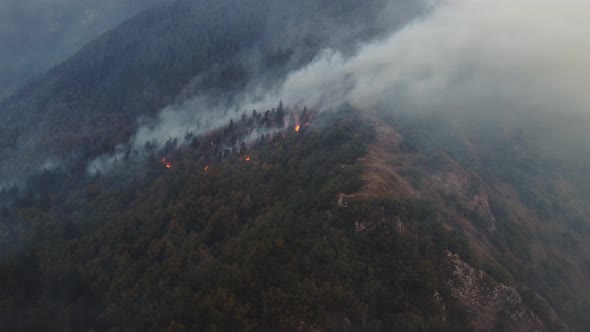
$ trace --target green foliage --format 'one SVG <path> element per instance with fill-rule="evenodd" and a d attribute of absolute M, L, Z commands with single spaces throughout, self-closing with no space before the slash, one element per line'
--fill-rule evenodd
<path fill-rule="evenodd" d="M 246 151 L 242 148 L 220 159 L 209 143 L 210 137 L 199 137 L 200 144 L 174 154 L 174 166 L 169 169 L 160 165 L 156 178 L 144 178 L 122 188 L 105 187 L 106 178 L 74 192 L 56 194 L 52 206 L 40 207 L 34 199 L 29 205 L 10 209 L 11 220 L 3 219 L 0 225 L 33 247 L 18 249 L 26 255 L 1 256 L 0 267 L 4 284 L 1 323 L 7 330 L 59 330 L 68 325 L 72 330 L 149 331 L 239 331 L 307 330 L 317 328 L 327 331 L 367 330 L 380 331 L 404 330 L 411 331 L 442 330 L 442 310 L 432 297 L 440 282 L 439 266 L 444 250 L 451 249 L 468 256 L 468 246 L 460 235 L 447 233 L 436 220 L 436 212 L 422 201 L 351 201 L 347 208 L 337 206 L 337 195 L 351 193 L 359 188 L 358 168 L 349 166 L 362 156 L 374 134 L 359 118 L 355 111 L 319 115 L 310 127 L 262 138 Z M 242 121 L 233 123 L 220 142 L 252 121 L 246 116 Z M 395 227 L 398 221 L 406 226 L 403 234 Z M 359 222 L 366 226 L 359 231 Z"/>

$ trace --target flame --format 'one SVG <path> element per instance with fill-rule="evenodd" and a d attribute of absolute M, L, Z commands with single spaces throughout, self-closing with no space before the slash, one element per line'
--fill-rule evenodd
<path fill-rule="evenodd" d="M 297 124 L 295 127 L 295 132 L 299 132 L 301 127 L 300 124 Z"/>
<path fill-rule="evenodd" d="M 210 170 L 209 169 L 209 166 L 205 166 L 204 169 L 206 171 Z"/>
<path fill-rule="evenodd" d="M 170 161 L 165 158 L 164 157 L 161 161 L 163 166 L 167 168 L 168 169 L 172 168 L 173 166 L 173 165 L 172 161 Z"/>
<path fill-rule="evenodd" d="M 251 161 L 249 160 L 251 159 L 249 155 L 247 156 L 246 156 L 245 160 L 247 161 Z"/>

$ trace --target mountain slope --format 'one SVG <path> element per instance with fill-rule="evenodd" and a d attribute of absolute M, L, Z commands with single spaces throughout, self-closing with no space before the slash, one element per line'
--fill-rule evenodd
<path fill-rule="evenodd" d="M 300 2 L 256 0 L 247 3 L 235 0 L 219 1 L 177 1 L 145 12 L 98 38 L 65 62 L 57 66 L 0 103 L 0 115 L 4 120 L 0 125 L 0 175 L 0 186 L 10 179 L 21 178 L 56 163 L 75 168 L 89 158 L 111 151 L 117 145 L 127 141 L 137 126 L 138 117 L 154 115 L 166 105 L 193 95 L 201 95 L 215 102 L 224 101 L 239 92 L 248 84 L 262 85 L 278 81 L 290 71 L 308 62 L 322 49 L 331 47 L 350 50 L 359 38 L 374 36 L 408 19 L 417 11 L 418 5 L 400 5 L 400 19 L 381 24 L 360 24 L 373 21 L 385 1 L 375 0 L 361 6 L 353 1 L 304 1 Z"/>
<path fill-rule="evenodd" d="M 218 63 L 219 59 L 227 61 L 264 29 L 263 23 L 257 24 L 251 15 L 248 29 L 236 29 L 230 34 L 223 33 L 228 24 L 221 22 L 222 5 L 213 5 L 219 9 L 216 13 L 202 10 L 190 3 L 176 3 L 167 7 L 146 12 L 82 49 L 77 55 L 30 84 L 8 99 L 1 105 L 2 113 L 9 120 L 3 123 L 2 134 L 3 159 L 9 162 L 3 164 L 3 171 L 17 171 L 22 168 L 23 159 L 38 167 L 48 158 L 60 159 L 72 153 L 92 155 L 101 152 L 128 138 L 138 116 L 152 114 L 172 101 L 181 88 L 193 77 Z M 226 36 L 213 43 L 208 42 L 222 35 Z M 246 20 L 248 11 L 244 11 L 241 16 Z M 9 165 L 14 163 L 17 170 L 11 169 Z M 212 44 L 203 49 L 202 44 Z M 217 30 L 218 35 L 209 35 Z"/>
<path fill-rule="evenodd" d="M 590 329 L 590 214 L 586 202 L 590 194 L 583 158 L 560 158 L 527 125 L 506 114 L 498 120 L 460 111 L 431 114 L 392 109 L 408 104 L 388 98 L 386 103 L 368 103 L 384 113 L 343 104 L 330 111 L 279 103 L 275 108 L 232 111 L 244 96 L 275 97 L 286 77 L 322 68 L 305 64 L 335 64 L 357 50 L 357 43 L 376 39 L 419 12 L 422 5 L 409 1 L 342 1 L 196 0 L 175 2 L 143 13 L 96 39 L 70 58 L 0 103 L 0 260 L 0 328 L 13 331 L 64 330 L 147 331 L 240 330 L 273 331 L 586 331 Z M 141 129 L 153 127 L 176 106 L 193 115 L 206 114 L 217 124 L 193 130 L 163 130 L 163 142 L 133 141 Z M 367 59 L 362 57 L 332 80 L 337 90 L 309 91 L 311 100 L 343 97 L 338 89 Z M 400 16 L 382 14 L 391 3 L 399 3 Z M 370 61 L 385 62 L 386 53 L 369 54 Z M 369 66 L 369 79 L 382 71 L 381 65 Z M 112 167 L 90 169 L 105 157 Z"/>
<path fill-rule="evenodd" d="M 353 166 L 376 136 L 357 111 L 319 114 L 292 112 L 281 107 L 262 116 L 257 113 L 198 138 L 193 145 L 149 162 L 149 177 L 136 175 L 133 184 L 118 189 L 110 186 L 110 174 L 78 185 L 77 191 L 53 191 L 46 197 L 23 197 L 0 217 L 3 237 L 2 275 L 3 293 L 1 324 L 10 330 L 59 330 L 64 326 L 74 330 L 212 330 L 433 331 L 487 331 L 505 326 L 507 331 L 548 329 L 522 301 L 517 292 L 472 267 L 473 257 L 465 238 L 444 228 L 432 206 L 423 200 L 408 198 L 341 199 L 361 189 L 360 167 Z M 261 136 L 250 146 L 222 149 L 260 126 L 279 129 L 275 133 Z M 474 309 L 466 299 L 483 302 L 485 310 Z M 311 121 L 310 126 L 298 127 L 298 120 Z M 21 239 L 10 246 L 8 239 Z"/>
<path fill-rule="evenodd" d="M 553 322 L 555 328 L 562 325 L 550 308 L 549 303 L 574 330 L 585 330 L 587 326 L 590 274 L 588 268 L 588 233 L 585 226 L 590 223 L 585 206 L 579 203 L 579 188 L 553 165 L 536 152 L 537 143 L 520 136 L 486 140 L 481 131 L 474 136 L 463 130 L 452 129 L 451 121 L 424 121 L 402 115 L 392 117 L 389 113 L 382 117 L 369 117 L 375 126 L 379 139 L 369 147 L 369 153 L 360 160 L 364 170 L 361 176 L 366 184 L 350 198 L 355 199 L 373 199 L 379 197 L 389 197 L 427 200 L 436 208 L 442 221 L 450 228 L 465 234 L 481 264 L 481 268 L 502 282 L 515 286 L 526 296 L 525 301 L 534 306 L 538 315 Z M 531 170 L 534 166 L 545 169 Z"/>

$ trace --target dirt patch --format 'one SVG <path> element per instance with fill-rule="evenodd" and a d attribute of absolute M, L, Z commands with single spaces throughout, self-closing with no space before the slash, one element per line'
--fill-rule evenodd
<path fill-rule="evenodd" d="M 371 116 L 368 120 L 373 125 L 376 132 L 376 139 L 368 148 L 368 153 L 357 161 L 363 166 L 361 177 L 364 184 L 358 192 L 351 195 L 347 195 L 347 199 L 377 199 L 382 198 L 405 199 L 423 199 L 433 204 L 439 213 L 439 219 L 447 228 L 462 230 L 471 241 L 476 255 L 486 259 L 492 259 L 490 254 L 493 247 L 482 232 L 493 232 L 495 228 L 495 222 L 489 207 L 488 198 L 483 181 L 475 174 L 466 170 L 457 162 L 443 152 L 435 157 L 426 157 L 416 153 L 406 152 L 402 148 L 404 138 L 391 126 L 382 122 L 375 116 Z M 467 215 L 475 215 L 484 222 L 477 225 Z"/>
<path fill-rule="evenodd" d="M 419 194 L 407 180 L 399 174 L 399 169 L 405 162 L 405 157 L 400 148 L 402 137 L 391 127 L 379 122 L 373 122 L 375 125 L 375 129 L 377 137 L 374 143 L 369 146 L 368 153 L 357 161 L 363 165 L 363 171 L 361 177 L 364 184 L 362 188 L 355 194 L 350 196 L 356 198 L 364 198 L 369 199 L 383 197 L 408 198 L 420 198 Z"/>

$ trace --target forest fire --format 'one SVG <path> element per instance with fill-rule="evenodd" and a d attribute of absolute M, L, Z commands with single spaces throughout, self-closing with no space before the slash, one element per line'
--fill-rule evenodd
<path fill-rule="evenodd" d="M 163 166 L 167 168 L 167 169 L 171 169 L 174 165 L 172 161 L 167 159 L 168 158 L 163 158 L 161 161 Z"/>
<path fill-rule="evenodd" d="M 254 111 L 250 117 L 244 113 L 241 120 L 230 120 L 229 124 L 213 130 L 200 136 L 196 136 L 187 134 L 186 140 L 190 138 L 190 145 L 186 147 L 178 147 L 175 140 L 170 139 L 171 144 L 167 144 L 159 157 L 162 169 L 175 169 L 179 167 L 183 170 L 185 163 L 180 160 L 186 160 L 187 153 L 192 149 L 202 156 L 203 164 L 197 163 L 193 170 L 199 173 L 217 173 L 217 168 L 211 168 L 203 163 L 213 163 L 213 160 L 229 159 L 245 163 L 259 164 L 261 160 L 260 156 L 250 149 L 263 144 L 281 145 L 293 135 L 293 137 L 301 137 L 306 134 L 313 121 L 314 111 L 305 108 L 301 111 L 297 110 L 290 111 L 287 119 L 284 111 L 271 110 L 261 113 Z"/>

